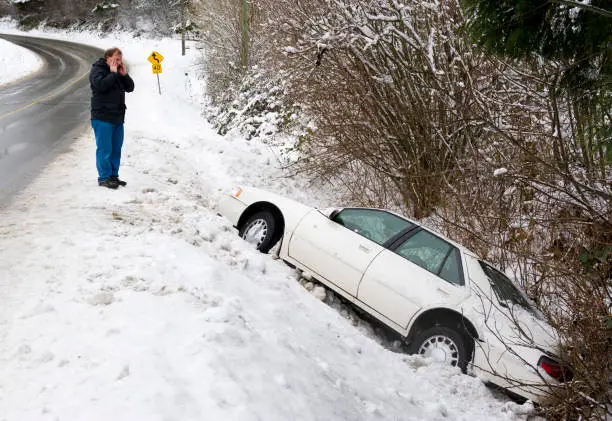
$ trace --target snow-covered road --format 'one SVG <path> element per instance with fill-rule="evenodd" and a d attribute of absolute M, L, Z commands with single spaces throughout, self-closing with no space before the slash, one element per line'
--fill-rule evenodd
<path fill-rule="evenodd" d="M 216 215 L 216 204 L 222 192 L 242 183 L 264 187 L 314 205 L 328 205 L 332 194 L 297 178 L 289 178 L 277 167 L 275 152 L 264 144 L 216 135 L 200 115 L 201 86 L 197 80 L 197 49 L 181 58 L 179 42 L 122 39 L 100 40 L 80 33 L 69 37 L 101 46 L 122 46 L 136 84 L 136 92 L 129 97 L 122 177 L 130 183 L 116 192 L 97 187 L 93 135 L 85 132 L 70 151 L 62 155 L 0 215 L 0 421 L 87 420 L 181 420 L 505 420 L 526 419 L 530 407 L 496 399 L 481 382 L 449 367 L 432 366 L 420 358 L 390 352 L 352 326 L 335 311 L 306 292 L 297 282 L 297 274 L 282 263 L 252 250 L 223 219 Z M 160 97 L 146 57 L 155 49 L 166 57 Z"/>
<path fill-rule="evenodd" d="M 0 207 L 15 192 L 28 184 L 46 164 L 55 158 L 57 150 L 70 146 L 73 140 L 86 128 L 90 113 L 88 108 L 91 92 L 87 76 L 92 62 L 101 54 L 98 48 L 80 44 L 43 38 L 18 36 L 4 34 L 2 38 L 40 55 L 44 62 L 44 70 L 8 86 L 0 87 Z"/>

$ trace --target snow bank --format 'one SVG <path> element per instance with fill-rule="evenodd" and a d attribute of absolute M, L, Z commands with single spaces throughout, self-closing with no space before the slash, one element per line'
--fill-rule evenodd
<path fill-rule="evenodd" d="M 29 50 L 0 38 L 0 86 L 10 83 L 36 72 L 42 67 L 43 63 L 42 59 Z"/>
<path fill-rule="evenodd" d="M 252 250 L 216 212 L 216 201 L 225 190 L 243 183 L 264 187 L 314 205 L 328 205 L 334 194 L 299 178 L 289 178 L 276 164 L 277 152 L 260 143 L 218 136 L 201 117 L 199 104 L 193 93 L 199 89 L 194 66 L 198 53 L 193 47 L 186 58 L 180 56 L 180 42 L 95 38 L 80 33 L 69 36 L 103 47 L 114 45 L 121 47 L 136 83 L 136 92 L 129 96 L 122 175 L 129 187 L 114 191 L 96 187 L 95 143 L 91 134 L 86 132 L 0 215 L 0 419 L 8 421 L 85 420 L 267 420 L 526 420 L 529 408 L 494 398 L 482 383 L 450 367 L 432 366 L 421 358 L 392 353 L 362 334 L 335 311 L 305 291 L 297 282 L 298 275 L 284 264 Z M 146 58 L 153 49 L 165 55 L 161 97 Z"/>

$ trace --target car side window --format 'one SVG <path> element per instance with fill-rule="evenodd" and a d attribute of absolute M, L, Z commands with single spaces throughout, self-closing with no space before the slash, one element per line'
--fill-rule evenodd
<path fill-rule="evenodd" d="M 451 283 L 458 285 L 464 285 L 460 255 L 458 249 L 442 239 L 427 231 L 423 230 L 416 233 L 409 238 L 394 251 L 419 266 L 439 276 L 443 279 Z"/>
<path fill-rule="evenodd" d="M 459 251 L 454 247 L 453 247 L 445 262 L 440 271 L 439 276 L 445 280 L 452 283 L 459 285 L 463 285 L 462 267 L 460 257 Z"/>
<path fill-rule="evenodd" d="M 339 212 L 333 219 L 337 223 L 383 246 L 383 244 L 404 230 L 415 227 L 415 224 L 388 212 L 374 209 L 352 208 L 347 208 Z"/>

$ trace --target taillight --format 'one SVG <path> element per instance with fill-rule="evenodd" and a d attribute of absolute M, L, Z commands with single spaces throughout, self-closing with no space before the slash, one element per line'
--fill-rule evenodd
<path fill-rule="evenodd" d="M 571 380 L 572 374 L 568 368 L 564 367 L 554 360 L 546 356 L 542 356 L 538 362 L 538 366 L 550 376 L 555 379 L 561 381 L 561 382 Z"/>

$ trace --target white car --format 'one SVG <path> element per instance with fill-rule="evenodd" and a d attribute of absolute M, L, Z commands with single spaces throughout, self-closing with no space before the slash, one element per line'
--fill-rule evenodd
<path fill-rule="evenodd" d="M 556 358 L 557 340 L 554 330 L 544 322 L 521 290 L 505 275 L 464 247 L 409 219 L 386 210 L 363 208 L 346 208 L 319 210 L 269 192 L 254 188 L 241 188 L 221 201 L 218 211 L 239 230 L 239 235 L 265 254 L 281 240 L 278 254 L 281 259 L 307 273 L 401 336 L 411 352 L 472 372 L 481 378 L 527 399 L 543 401 L 553 388 L 569 377 L 569 371 L 563 368 Z"/>

